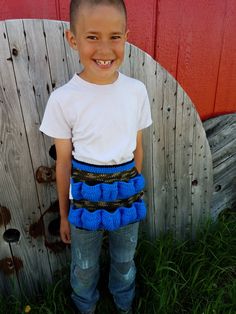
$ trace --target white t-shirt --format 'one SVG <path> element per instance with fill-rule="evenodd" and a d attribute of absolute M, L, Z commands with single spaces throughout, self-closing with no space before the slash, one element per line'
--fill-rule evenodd
<path fill-rule="evenodd" d="M 147 127 L 152 124 L 149 101 L 145 85 L 142 82 L 119 73 L 118 79 L 114 83 L 105 85 L 98 85 L 84 81 L 76 73 L 69 82 L 56 90 L 52 93 L 48 101 L 41 126 L 40 131 L 53 138 L 66 139 L 72 139 L 73 147 L 73 155 L 76 160 L 98 165 L 113 165 L 123 163 L 133 159 L 133 153 L 136 147 L 137 131 Z"/>

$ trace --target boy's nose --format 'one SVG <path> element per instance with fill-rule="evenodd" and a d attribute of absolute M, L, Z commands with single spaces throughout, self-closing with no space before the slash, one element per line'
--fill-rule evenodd
<path fill-rule="evenodd" d="M 107 54 L 105 53 L 111 52 L 111 47 L 109 43 L 107 42 L 101 42 L 98 47 L 97 51 L 100 53 Z"/>

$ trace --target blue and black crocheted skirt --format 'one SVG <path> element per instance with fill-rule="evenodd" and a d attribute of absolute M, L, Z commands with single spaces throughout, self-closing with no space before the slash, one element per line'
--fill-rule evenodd
<path fill-rule="evenodd" d="M 135 222 L 143 220 L 146 215 L 146 206 L 142 198 L 145 184 L 144 177 L 138 173 L 133 160 L 123 164 L 112 166 L 99 166 L 77 161 L 73 158 L 72 163 L 71 190 L 72 199 L 68 218 L 69 222 L 79 228 L 96 231 L 101 229 L 111 231 Z"/>

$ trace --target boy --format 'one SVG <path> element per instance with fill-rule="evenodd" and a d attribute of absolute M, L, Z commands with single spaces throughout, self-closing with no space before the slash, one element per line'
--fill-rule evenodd
<path fill-rule="evenodd" d="M 148 127 L 151 123 L 150 107 L 145 86 L 140 82 L 117 72 L 124 58 L 124 48 L 128 33 L 126 22 L 126 9 L 123 0 L 72 0 L 70 6 L 70 30 L 66 31 L 66 37 L 70 46 L 78 51 L 83 68 L 82 72 L 76 75 L 66 84 L 52 93 L 48 102 L 40 130 L 54 139 L 57 153 L 56 174 L 61 217 L 60 232 L 63 242 L 71 244 L 72 259 L 71 270 L 72 299 L 81 313 L 94 313 L 99 296 L 96 286 L 99 278 L 99 258 L 104 230 L 109 230 L 109 246 L 111 261 L 109 280 L 109 286 L 119 313 L 132 313 L 132 306 L 135 290 L 135 267 L 133 259 L 137 242 L 139 221 L 145 218 L 146 210 L 142 197 L 144 182 L 141 172 L 143 155 L 142 144 L 142 129 Z M 71 201 L 69 211 L 69 197 Z"/>

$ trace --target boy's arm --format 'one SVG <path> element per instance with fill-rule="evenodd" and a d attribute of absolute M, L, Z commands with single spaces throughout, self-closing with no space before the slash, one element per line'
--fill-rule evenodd
<path fill-rule="evenodd" d="M 70 243 L 70 226 L 67 217 L 68 217 L 69 201 L 69 196 L 70 180 L 71 170 L 72 148 L 72 144 L 71 139 L 54 139 L 56 150 L 57 155 L 56 168 L 56 173 L 57 189 L 59 201 L 61 223 L 60 224 L 60 232 L 61 238 L 64 243 Z"/>
<path fill-rule="evenodd" d="M 141 173 L 142 168 L 143 154 L 142 137 L 142 130 L 139 130 L 137 134 L 137 141 L 136 148 L 134 152 L 134 155 L 135 165 L 139 173 Z"/>

